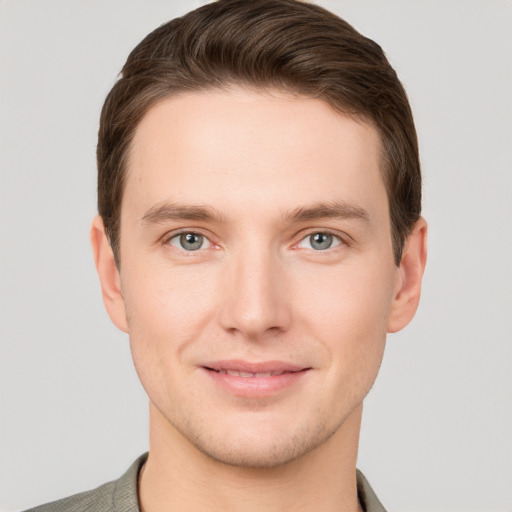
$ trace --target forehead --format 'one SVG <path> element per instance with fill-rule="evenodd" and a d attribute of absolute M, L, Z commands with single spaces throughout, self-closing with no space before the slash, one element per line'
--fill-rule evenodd
<path fill-rule="evenodd" d="M 162 200 L 217 203 L 223 207 L 271 204 L 284 209 L 296 207 L 296 203 L 336 200 L 356 200 L 357 196 L 372 191 L 380 195 L 384 188 L 380 170 L 380 141 L 377 132 L 370 124 L 336 112 L 324 101 L 276 91 L 235 89 L 226 91 L 208 91 L 178 94 L 161 101 L 145 115 L 136 130 L 130 153 L 125 194 L 126 201 L 140 208 Z"/>

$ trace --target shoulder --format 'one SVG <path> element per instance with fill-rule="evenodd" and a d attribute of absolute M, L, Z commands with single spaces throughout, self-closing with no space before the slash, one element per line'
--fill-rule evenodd
<path fill-rule="evenodd" d="M 379 500 L 369 483 L 361 471 L 357 470 L 357 487 L 359 500 L 365 512 L 386 512 L 385 508 Z"/>
<path fill-rule="evenodd" d="M 99 512 L 109 512 L 115 510 L 113 503 L 113 496 L 116 482 L 110 482 L 100 486 L 96 489 L 80 493 L 66 498 L 29 509 L 27 512 L 81 512 L 87 510 L 93 510 Z"/>
<path fill-rule="evenodd" d="M 137 495 L 137 482 L 139 472 L 147 457 L 147 453 L 137 459 L 123 475 L 120 479 L 104 484 L 95 489 L 80 493 L 66 498 L 29 509 L 24 512 L 83 512 L 87 511 L 102 512 L 140 512 Z"/>

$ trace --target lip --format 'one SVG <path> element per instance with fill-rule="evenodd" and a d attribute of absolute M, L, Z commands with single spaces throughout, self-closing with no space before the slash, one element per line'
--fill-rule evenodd
<path fill-rule="evenodd" d="M 312 368 L 300 366 L 282 361 L 250 362 L 241 360 L 227 360 L 206 363 L 200 367 L 220 388 L 231 394 L 242 397 L 261 398 L 271 396 L 275 394 L 298 384 Z"/>

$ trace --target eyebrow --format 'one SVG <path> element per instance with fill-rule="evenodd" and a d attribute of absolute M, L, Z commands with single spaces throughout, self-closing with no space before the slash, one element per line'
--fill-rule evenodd
<path fill-rule="evenodd" d="M 337 201 L 326 203 L 317 203 L 307 207 L 303 206 L 297 208 L 283 215 L 283 223 L 297 223 L 330 218 L 339 219 L 360 219 L 366 221 L 370 219 L 368 212 L 364 209 L 356 205 Z M 149 209 L 141 218 L 141 224 L 154 224 L 163 223 L 170 220 L 184 220 L 209 222 L 214 221 L 223 221 L 223 215 L 211 206 L 199 205 L 187 205 L 183 204 L 163 203 L 165 204 L 156 205 Z"/>
<path fill-rule="evenodd" d="M 218 220 L 222 220 L 222 215 L 212 207 L 201 205 L 182 205 L 178 204 L 164 203 L 150 208 L 141 218 L 141 224 L 157 224 L 172 220 L 208 221 Z"/>
<path fill-rule="evenodd" d="M 359 219 L 368 222 L 370 217 L 367 211 L 361 207 L 353 204 L 337 201 L 325 203 L 318 203 L 308 207 L 299 207 L 284 216 L 284 222 L 294 223 L 331 218 L 338 219 Z"/>

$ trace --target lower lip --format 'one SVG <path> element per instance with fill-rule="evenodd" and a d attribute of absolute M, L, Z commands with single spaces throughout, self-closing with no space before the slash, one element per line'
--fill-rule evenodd
<path fill-rule="evenodd" d="M 294 372 L 289 372 L 278 375 L 267 377 L 242 377 L 203 368 L 210 378 L 227 392 L 240 397 L 261 398 L 271 396 L 281 391 L 296 385 L 302 380 L 309 371 L 308 369 Z"/>

